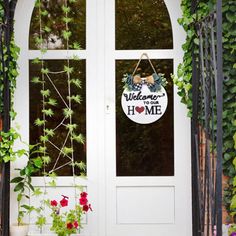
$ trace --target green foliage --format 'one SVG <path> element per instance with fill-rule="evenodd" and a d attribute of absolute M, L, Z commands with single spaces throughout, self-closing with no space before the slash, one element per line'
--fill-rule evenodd
<path fill-rule="evenodd" d="M 236 75 L 235 60 L 236 62 L 236 48 L 235 41 L 236 35 L 235 31 L 236 25 L 236 19 L 235 15 L 236 7 L 236 1 L 231 1 L 223 0 L 223 59 L 224 79 L 223 96 L 224 100 L 223 113 L 223 128 L 224 132 L 223 137 L 223 170 L 225 175 L 230 177 L 228 188 L 225 189 L 225 197 L 224 201 L 227 209 L 229 212 L 231 204 L 231 210 L 236 211 L 235 202 L 235 197 L 236 189 L 233 183 L 234 178 L 236 174 L 235 168 L 236 144 L 235 145 L 236 140 L 235 136 L 236 130 L 236 123 L 235 125 L 236 115 L 235 95 L 236 89 L 236 80 L 234 79 Z M 183 27 L 186 32 L 186 41 L 183 46 L 184 54 L 183 63 L 179 65 L 177 77 L 174 77 L 174 82 L 178 88 L 178 93 L 181 97 L 181 101 L 186 104 L 189 110 L 189 116 L 192 116 L 192 92 L 191 88 L 192 76 L 192 54 L 194 45 L 197 47 L 199 43 L 194 27 L 194 21 L 202 18 L 214 10 L 214 0 L 209 0 L 205 2 L 201 2 L 198 7 L 198 16 L 191 14 L 191 0 L 182 0 L 182 5 L 183 17 L 178 21 Z M 198 53 L 195 50 L 194 53 Z M 232 200 L 230 205 L 230 199 Z"/>
<path fill-rule="evenodd" d="M 5 132 L 1 131 L 0 134 L 1 139 L 0 144 L 0 162 L 4 162 L 15 161 L 17 157 L 20 157 L 25 154 L 23 149 L 18 150 L 14 150 L 14 144 L 16 140 L 20 138 L 20 136 L 16 130 L 12 128 L 7 132 Z"/>
<path fill-rule="evenodd" d="M 35 190 L 31 182 L 32 178 L 31 177 L 33 173 L 37 173 L 42 167 L 42 161 L 40 157 L 41 153 L 38 149 L 38 148 L 37 144 L 33 146 L 29 146 L 29 150 L 22 150 L 22 155 L 23 155 L 28 158 L 28 161 L 25 167 L 21 169 L 15 169 L 17 170 L 19 174 L 11 180 L 11 183 L 15 184 L 14 190 L 17 194 L 18 210 L 18 215 L 17 220 L 19 225 L 23 224 L 23 218 L 26 214 L 30 214 L 31 212 L 35 210 L 36 209 L 32 206 L 25 204 L 25 201 L 30 198 L 30 192 L 34 192 Z M 35 156 L 37 153 L 37 157 L 31 157 L 32 152 Z"/>

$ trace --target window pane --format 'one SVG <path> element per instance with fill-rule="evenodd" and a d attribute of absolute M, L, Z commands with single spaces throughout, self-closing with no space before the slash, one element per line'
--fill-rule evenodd
<path fill-rule="evenodd" d="M 62 9 L 64 1 L 58 0 L 52 0 L 48 1 L 46 0 L 42 0 L 41 8 L 41 12 L 45 12 L 48 14 L 41 14 L 41 25 L 43 37 L 43 46 L 48 49 L 66 49 L 67 45 L 66 41 L 63 36 L 63 32 L 66 30 L 65 15 Z M 70 3 L 68 0 L 68 6 L 70 10 L 67 18 L 69 19 L 68 28 L 72 34 L 69 39 L 69 48 L 74 50 L 74 43 L 80 44 L 82 49 L 86 48 L 86 0 L 78 0 L 74 3 Z M 32 15 L 30 28 L 29 43 L 29 49 L 38 49 L 39 47 L 36 39 L 40 36 L 40 31 L 39 8 L 35 7 Z"/>
<path fill-rule="evenodd" d="M 75 61 L 70 61 L 70 67 L 75 68 L 71 75 L 70 92 L 68 88 L 68 79 L 66 73 L 57 73 L 63 71 L 67 61 L 63 60 L 48 60 L 44 62 L 44 67 L 49 69 L 50 73 L 44 76 L 44 90 L 42 82 L 34 83 L 32 81 L 42 80 L 41 64 L 35 64 L 30 61 L 30 140 L 30 144 L 34 144 L 41 143 L 43 146 L 43 142 L 40 138 L 40 136 L 47 136 L 48 140 L 46 143 L 46 153 L 52 160 L 46 168 L 47 173 L 54 170 L 57 175 L 62 176 L 68 176 L 72 175 L 72 167 L 69 162 L 72 155 L 74 156 L 75 161 L 79 162 L 82 161 L 86 164 L 86 143 L 81 143 L 80 139 L 86 136 L 86 103 L 85 60 Z M 43 109 L 51 109 L 54 113 L 50 115 L 46 115 L 45 129 L 54 131 L 54 136 L 43 132 L 44 126 L 36 123 L 37 119 L 43 120 Z M 64 110 L 68 105 L 70 108 L 69 101 L 71 99 L 71 107 L 74 112 L 72 116 L 71 123 L 69 117 L 66 117 Z M 46 91 L 49 90 L 49 95 L 44 97 L 44 101 L 45 107 L 43 107 L 43 101 L 42 90 Z M 75 124 L 74 130 L 70 124 Z M 73 149 L 73 154 L 70 151 L 71 146 Z M 78 168 L 75 168 L 78 175 L 79 173 Z M 71 143 L 71 137 L 74 137 L 72 144 Z M 65 163 L 67 163 L 69 164 L 61 168 Z M 72 129 L 73 133 L 68 132 Z"/>
<path fill-rule="evenodd" d="M 165 89 L 166 89 L 168 96 L 168 104 L 167 109 L 162 117 L 152 124 L 138 124 L 130 120 L 123 111 L 121 105 L 121 97 L 124 85 L 122 79 L 124 73 L 131 73 L 137 62 L 137 60 L 120 60 L 116 61 L 116 142 L 117 176 L 174 176 L 174 136 L 173 129 L 174 131 L 173 114 L 173 84 L 170 75 L 173 71 L 173 60 L 151 60 L 157 69 L 157 73 L 164 73 L 168 81 L 168 84 Z M 138 69 L 139 74 L 144 77 L 149 75 L 153 72 L 147 60 L 142 60 Z"/>
<path fill-rule="evenodd" d="M 168 11 L 164 2 L 164 0 L 122 0 L 116 0 L 116 50 L 141 49 L 172 49 L 173 47 L 172 30 L 171 23 Z"/>

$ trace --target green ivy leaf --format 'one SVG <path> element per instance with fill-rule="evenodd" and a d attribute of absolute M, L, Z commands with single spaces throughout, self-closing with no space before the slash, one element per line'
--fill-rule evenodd
<path fill-rule="evenodd" d="M 57 105 L 57 100 L 52 98 L 49 98 L 48 102 L 46 102 L 50 105 L 55 106 Z"/>
<path fill-rule="evenodd" d="M 85 144 L 85 136 L 84 138 L 83 134 L 78 134 L 80 135 L 73 135 L 72 139 L 73 137 L 73 141 L 74 140 L 78 142 L 78 143 Z"/>
<path fill-rule="evenodd" d="M 71 74 L 72 73 L 74 68 L 73 67 L 65 66 L 64 67 L 64 71 L 68 73 L 69 74 Z"/>
<path fill-rule="evenodd" d="M 68 118 L 73 115 L 74 112 L 72 112 L 74 111 L 69 108 L 65 108 L 64 110 L 63 108 L 63 113 L 66 118 Z"/>
<path fill-rule="evenodd" d="M 82 83 L 80 79 L 72 79 L 71 78 L 70 83 L 75 85 L 76 87 L 81 88 L 82 84 Z"/>
<path fill-rule="evenodd" d="M 65 40 L 69 40 L 70 36 L 71 38 L 72 32 L 70 31 L 63 30 L 62 33 L 62 35 Z"/>
<path fill-rule="evenodd" d="M 72 9 L 68 6 L 63 5 L 62 8 L 63 12 L 65 13 L 69 13 L 71 10 Z"/>
<path fill-rule="evenodd" d="M 50 108 L 48 109 L 43 109 L 42 112 L 47 116 L 52 117 L 54 114 L 53 110 Z"/>
<path fill-rule="evenodd" d="M 34 123 L 36 126 L 41 126 L 45 124 L 47 122 L 44 120 L 40 120 L 42 119 L 37 118 Z"/>

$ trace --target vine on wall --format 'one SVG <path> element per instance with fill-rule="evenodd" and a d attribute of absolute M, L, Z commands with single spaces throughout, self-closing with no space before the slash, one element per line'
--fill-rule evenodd
<path fill-rule="evenodd" d="M 234 215 L 236 211 L 236 165 L 236 100 L 236 79 L 235 81 L 236 73 L 236 18 L 235 14 L 236 10 L 236 1 L 231 1 L 223 0 L 223 61 L 224 77 L 223 98 L 224 100 L 223 111 L 223 165 L 224 175 L 229 176 L 230 178 L 228 187 L 225 190 L 225 196 L 224 198 L 226 209 Z M 184 54 L 183 63 L 179 65 L 177 77 L 173 79 L 178 88 L 178 93 L 181 97 L 183 103 L 187 105 L 189 111 L 188 115 L 191 116 L 192 112 L 192 92 L 191 88 L 192 76 L 192 51 L 194 44 L 199 45 L 199 40 L 195 31 L 193 23 L 207 15 L 214 10 L 215 2 L 214 0 L 210 0 L 207 2 L 200 2 L 197 11 L 199 15 L 191 14 L 191 0 L 183 0 L 181 5 L 183 13 L 183 17 L 179 21 L 185 30 L 187 35 L 185 44 L 183 46 Z"/>

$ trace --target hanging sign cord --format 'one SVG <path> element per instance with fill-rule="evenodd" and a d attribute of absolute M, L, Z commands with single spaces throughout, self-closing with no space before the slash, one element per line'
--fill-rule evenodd
<path fill-rule="evenodd" d="M 132 75 L 133 76 L 134 76 L 137 70 L 140 63 L 144 56 L 148 59 L 149 63 L 151 66 L 154 72 L 154 73 L 158 74 L 157 73 L 154 66 L 153 65 L 147 53 L 143 53 L 140 58 L 136 66 Z"/>

